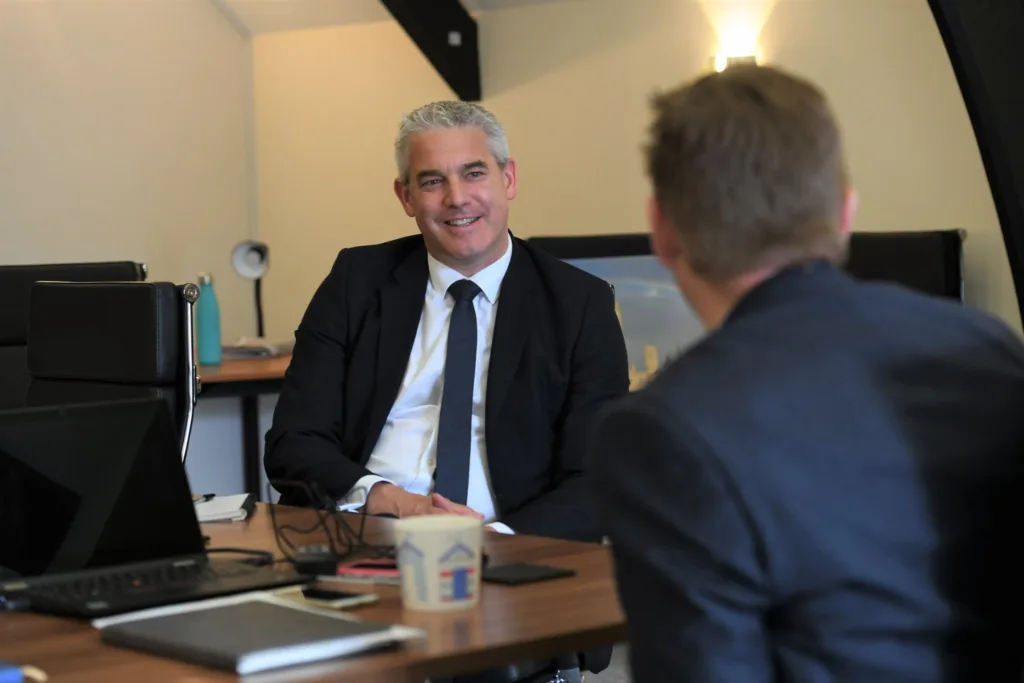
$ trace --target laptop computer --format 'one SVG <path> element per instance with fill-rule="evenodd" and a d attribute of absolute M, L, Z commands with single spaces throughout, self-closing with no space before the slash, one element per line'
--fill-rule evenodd
<path fill-rule="evenodd" d="M 294 572 L 208 556 L 167 409 L 159 398 L 89 404 L 27 408 L 0 412 L 0 594 L 13 601 L 29 600 L 29 610 L 90 619 L 144 608 L 302 583 L 312 579 Z"/>

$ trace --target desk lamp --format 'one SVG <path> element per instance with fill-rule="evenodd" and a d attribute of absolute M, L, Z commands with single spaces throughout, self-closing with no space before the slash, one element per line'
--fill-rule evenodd
<path fill-rule="evenodd" d="M 261 281 L 268 271 L 269 267 L 269 249 L 266 244 L 256 241 L 244 241 L 235 246 L 232 252 L 232 264 L 236 272 L 245 279 L 253 280 L 256 311 L 257 338 L 264 338 L 264 323 L 261 290 Z"/>

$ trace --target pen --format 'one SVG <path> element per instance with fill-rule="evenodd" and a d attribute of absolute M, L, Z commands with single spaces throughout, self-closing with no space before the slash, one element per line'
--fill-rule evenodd
<path fill-rule="evenodd" d="M 193 495 L 192 499 L 194 503 L 206 502 L 213 499 L 216 495 L 212 493 L 208 493 L 206 494 L 201 494 Z"/>

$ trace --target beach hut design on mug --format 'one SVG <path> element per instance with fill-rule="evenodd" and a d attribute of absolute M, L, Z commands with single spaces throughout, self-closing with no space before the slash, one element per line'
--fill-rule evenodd
<path fill-rule="evenodd" d="M 417 599 L 422 602 L 427 600 L 427 594 L 426 571 L 424 564 L 424 555 L 423 551 L 411 542 L 411 537 L 408 537 L 397 549 L 398 560 L 400 564 L 413 569 L 414 577 L 413 581 L 415 588 Z"/>
<path fill-rule="evenodd" d="M 469 578 L 476 570 L 474 562 L 476 556 L 473 550 L 461 543 L 457 543 L 446 551 L 439 559 L 439 567 L 441 582 L 441 601 L 469 600 L 473 597 L 470 587 Z"/>
<path fill-rule="evenodd" d="M 437 562 L 440 582 L 440 599 L 445 602 L 469 600 L 474 597 L 470 587 L 470 578 L 477 570 L 475 561 L 477 556 L 473 550 L 461 542 L 457 542 L 442 554 Z M 427 572 L 424 552 L 413 543 L 410 535 L 397 549 L 401 564 L 413 570 L 413 577 L 412 581 L 418 600 L 427 601 Z"/>

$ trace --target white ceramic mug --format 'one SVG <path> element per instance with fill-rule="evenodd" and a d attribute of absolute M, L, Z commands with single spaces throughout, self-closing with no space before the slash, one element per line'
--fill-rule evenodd
<path fill-rule="evenodd" d="M 454 515 L 427 515 L 401 519 L 395 522 L 395 539 L 398 565 L 401 577 L 403 607 L 412 610 L 445 611 L 471 608 L 478 603 L 482 565 L 482 548 L 483 526 L 481 521 L 470 517 Z"/>

